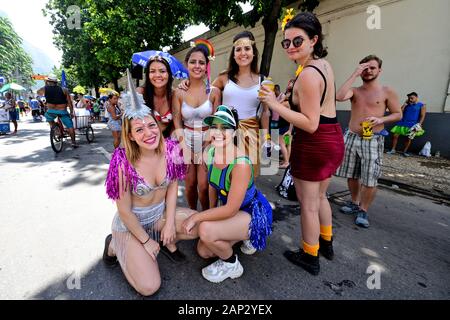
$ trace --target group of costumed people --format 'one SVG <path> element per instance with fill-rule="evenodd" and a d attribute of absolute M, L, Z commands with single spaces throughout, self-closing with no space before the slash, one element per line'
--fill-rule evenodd
<path fill-rule="evenodd" d="M 165 138 L 154 114 L 134 88 L 129 72 L 127 72 L 129 92 L 122 97 L 125 108 L 123 119 L 122 142 L 124 148 L 116 148 L 111 160 L 106 182 L 107 197 L 116 201 L 117 211 L 112 224 L 112 234 L 106 237 L 103 258 L 107 264 L 112 265 L 119 263 L 125 276 L 131 285 L 140 293 L 145 296 L 151 295 L 159 289 L 161 282 L 157 261 L 157 257 L 160 250 L 173 260 L 179 261 L 185 258 L 175 244 L 178 240 L 199 238 L 197 249 L 198 254 L 204 258 L 219 257 L 215 262 L 202 269 L 203 277 L 212 282 L 220 282 L 228 278 L 236 278 L 242 276 L 243 268 L 233 251 L 232 246 L 241 240 L 249 240 L 253 249 L 263 250 L 266 246 L 272 223 L 272 210 L 267 200 L 255 187 L 251 162 L 245 154 L 240 152 L 234 143 L 234 137 L 238 122 L 236 112 L 224 105 L 220 105 L 215 113 L 206 117 L 202 122 L 210 128 L 211 140 L 211 147 L 208 152 L 207 171 L 207 178 L 210 185 L 210 208 L 201 212 L 185 208 L 177 207 L 178 181 L 185 179 L 188 172 L 180 143 L 170 137 Z M 229 155 L 234 155 L 229 164 Z M 222 205 L 217 206 L 218 197 Z"/>
<path fill-rule="evenodd" d="M 325 194 L 331 178 L 342 161 L 344 148 L 342 131 L 336 119 L 334 77 L 331 67 L 323 58 L 327 53 L 322 46 L 322 32 L 320 23 L 312 13 L 301 13 L 283 25 L 284 37 L 282 44 L 290 59 L 300 65 L 289 100 L 290 108 L 278 101 L 273 91 L 260 84 L 263 79 L 258 70 L 258 53 L 253 34 L 247 30 L 235 35 L 229 59 L 229 67 L 210 83 L 209 78 L 209 62 L 214 57 L 212 45 L 203 40 L 188 51 L 185 61 L 190 77 L 172 91 L 172 74 L 169 63 L 161 56 L 151 57 L 145 71 L 146 77 L 144 87 L 135 89 L 128 72 L 128 92 L 123 98 L 125 108 L 121 136 L 123 148 L 117 148 L 112 157 L 106 183 L 108 197 L 116 201 L 117 211 L 112 223 L 112 234 L 106 237 L 103 258 L 106 263 L 112 265 L 119 263 L 129 283 L 142 295 L 147 296 L 157 291 L 162 281 L 156 259 L 160 251 L 176 262 L 186 258 L 176 246 L 176 241 L 198 238 L 197 253 L 202 259 L 217 258 L 215 262 L 202 269 L 203 278 L 216 283 L 229 278 L 237 278 L 243 274 L 243 268 L 233 250 L 233 244 L 243 241 L 240 250 L 245 254 L 252 254 L 265 248 L 272 229 L 272 210 L 268 201 L 256 187 L 255 182 L 259 169 L 258 152 L 251 152 L 252 147 L 258 151 L 262 141 L 272 139 L 268 133 L 259 138 L 259 129 L 269 129 L 270 110 L 274 111 L 296 127 L 292 145 L 291 166 L 298 197 L 301 203 L 302 243 L 299 250 L 283 253 L 288 260 L 313 274 L 319 274 L 319 250 L 326 259 L 333 259 L 331 209 Z M 177 188 L 180 180 L 184 180 L 189 208 L 177 207 Z M 202 211 L 197 211 L 197 202 L 201 203 Z"/>

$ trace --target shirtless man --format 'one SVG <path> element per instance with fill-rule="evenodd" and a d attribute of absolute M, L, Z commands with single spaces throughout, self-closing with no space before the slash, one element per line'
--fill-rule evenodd
<path fill-rule="evenodd" d="M 359 66 L 337 92 L 336 99 L 341 102 L 351 99 L 351 116 L 348 130 L 344 136 L 345 144 L 345 154 L 343 163 L 336 173 L 337 176 L 348 178 L 348 185 L 352 198 L 340 211 L 349 214 L 356 214 L 355 224 L 362 227 L 369 228 L 367 210 L 375 198 L 377 181 L 381 174 L 382 159 L 384 147 L 384 136 L 379 133 L 384 129 L 384 123 L 399 121 L 402 117 L 401 107 L 398 96 L 392 88 L 379 84 L 378 77 L 381 72 L 382 60 L 374 55 L 369 55 L 360 61 Z M 370 139 L 362 139 L 362 121 L 369 121 L 372 125 L 374 136 Z M 359 87 L 351 87 L 359 75 L 364 83 Z M 385 116 L 386 108 L 391 113 Z"/>
<path fill-rule="evenodd" d="M 71 97 L 67 89 L 63 88 L 57 84 L 57 79 L 55 75 L 49 75 L 45 83 L 45 87 L 43 87 L 37 91 L 37 94 L 41 96 L 45 96 L 48 110 L 45 114 L 45 116 L 51 127 L 53 127 L 55 118 L 58 116 L 60 117 L 69 134 L 71 138 L 73 148 L 77 148 L 79 146 L 76 142 L 72 119 L 74 116 L 74 111 Z M 66 108 L 69 107 L 70 115 Z"/>

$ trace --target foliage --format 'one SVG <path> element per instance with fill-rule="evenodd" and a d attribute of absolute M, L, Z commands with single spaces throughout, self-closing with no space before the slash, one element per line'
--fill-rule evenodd
<path fill-rule="evenodd" d="M 16 74 L 22 78 L 20 82 L 24 85 L 29 85 L 33 83 L 31 79 L 32 71 L 32 58 L 26 53 L 22 47 L 22 40 L 14 30 L 10 21 L 5 17 L 0 17 L 0 75 L 4 76 L 9 81 L 14 81 Z"/>
<path fill-rule="evenodd" d="M 281 16 L 282 8 L 291 5 L 298 1 L 280 0 L 258 0 L 236 1 L 195 0 L 192 12 L 194 21 L 198 23 L 202 22 L 206 25 L 215 30 L 219 30 L 221 26 L 225 26 L 232 22 L 245 27 L 254 27 L 257 22 L 261 20 L 265 32 L 264 43 L 264 48 L 261 60 L 260 71 L 263 74 L 268 75 L 270 70 L 270 66 L 276 34 L 278 30 L 278 22 Z M 311 11 L 318 6 L 320 0 L 304 0 L 299 4 L 299 8 L 303 11 Z M 244 14 L 242 9 L 239 3 L 249 3 L 254 7 L 251 11 Z"/>

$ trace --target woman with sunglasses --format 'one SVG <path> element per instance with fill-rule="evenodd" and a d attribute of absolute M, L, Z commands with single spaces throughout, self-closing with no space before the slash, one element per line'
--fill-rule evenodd
<path fill-rule="evenodd" d="M 232 245 L 240 241 L 249 239 L 253 247 L 262 251 L 266 246 L 267 237 L 271 234 L 272 216 L 272 210 L 268 200 L 255 188 L 253 166 L 248 156 L 235 145 L 235 136 L 238 125 L 238 116 L 236 111 L 221 104 L 213 116 L 205 118 L 204 123 L 210 127 L 211 147 L 208 152 L 207 166 L 208 170 L 209 194 L 211 209 L 199 213 L 195 213 L 183 222 L 182 227 L 184 231 L 188 235 L 197 231 L 200 238 L 197 247 L 198 254 L 205 259 L 219 257 L 217 261 L 202 269 L 202 276 L 209 281 L 217 283 L 229 278 L 239 278 L 243 272 L 243 268 L 233 251 Z M 216 207 L 218 197 L 221 202 L 222 206 Z"/>
<path fill-rule="evenodd" d="M 152 111 L 162 130 L 164 137 L 169 137 L 174 129 L 171 102 L 172 104 L 172 86 L 173 78 L 169 63 L 162 56 L 156 55 L 149 59 L 149 61 L 145 70 L 145 82 L 143 87 L 137 88 L 137 92 L 143 95 L 145 103 Z"/>
<path fill-rule="evenodd" d="M 296 127 L 293 138 L 290 162 L 292 175 L 294 179 L 297 195 L 301 205 L 302 248 L 297 251 L 287 251 L 283 254 L 290 261 L 314 275 L 318 274 L 320 270 L 318 252 L 331 261 L 334 255 L 332 244 L 332 215 L 331 208 L 326 196 L 326 192 L 332 176 L 343 160 L 344 150 L 343 134 L 336 117 L 334 74 L 330 64 L 324 58 L 327 54 L 322 43 L 323 38 L 321 24 L 313 13 L 300 13 L 287 23 L 284 30 L 284 38 L 282 45 L 290 59 L 300 65 L 289 102 L 291 109 L 285 108 L 276 99 L 273 93 L 267 88 L 262 89 L 263 96 L 259 99 Z"/>

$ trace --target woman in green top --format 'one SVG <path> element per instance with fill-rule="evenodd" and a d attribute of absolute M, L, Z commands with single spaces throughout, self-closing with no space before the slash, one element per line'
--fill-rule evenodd
<path fill-rule="evenodd" d="M 220 257 L 217 261 L 202 269 L 202 276 L 209 281 L 217 283 L 229 278 L 239 278 L 243 272 L 243 268 L 233 251 L 232 246 L 236 243 L 243 240 L 250 240 L 240 249 L 247 254 L 251 254 L 266 247 L 266 238 L 271 234 L 272 216 L 272 209 L 266 198 L 255 188 L 252 163 L 245 153 L 237 148 L 234 142 L 238 120 L 237 112 L 221 104 L 213 115 L 205 118 L 204 123 L 210 127 L 211 141 L 212 147 L 209 151 L 207 164 L 209 188 L 210 209 L 194 214 L 183 222 L 184 231 L 189 235 L 197 225 L 200 239 L 197 248 L 199 255 L 204 258 Z M 216 207 L 218 198 L 220 199 L 222 206 Z"/>

